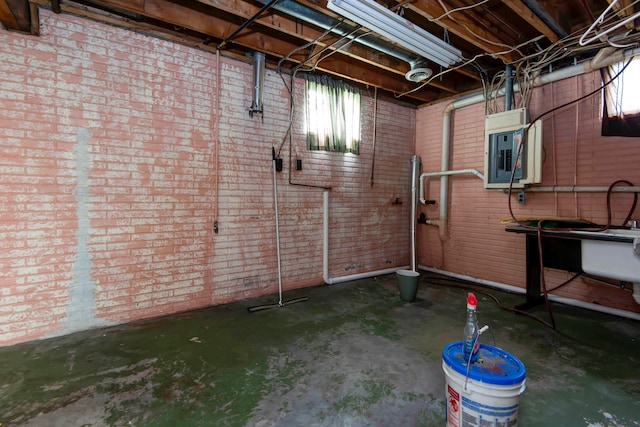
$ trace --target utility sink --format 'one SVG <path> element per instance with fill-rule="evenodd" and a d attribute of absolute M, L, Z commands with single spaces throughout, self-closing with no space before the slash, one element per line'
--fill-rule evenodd
<path fill-rule="evenodd" d="M 611 229 L 600 232 L 578 231 L 572 232 L 581 235 L 582 269 L 586 273 L 608 278 L 635 283 L 640 283 L 640 229 Z"/>

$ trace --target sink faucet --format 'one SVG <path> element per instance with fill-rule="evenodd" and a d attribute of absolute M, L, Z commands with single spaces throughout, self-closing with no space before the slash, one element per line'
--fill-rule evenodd
<path fill-rule="evenodd" d="M 640 229 L 639 224 L 640 223 L 636 220 L 631 220 L 630 222 L 629 220 L 630 229 L 635 230 Z"/>

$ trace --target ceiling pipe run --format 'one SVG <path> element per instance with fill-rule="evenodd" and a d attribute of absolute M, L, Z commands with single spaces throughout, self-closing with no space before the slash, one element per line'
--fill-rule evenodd
<path fill-rule="evenodd" d="M 427 224 L 438 226 L 441 235 L 446 233 L 448 217 L 448 174 L 441 174 L 445 172 L 449 172 L 451 136 L 451 113 L 457 109 L 485 101 L 485 95 L 482 91 L 478 93 L 456 99 L 445 107 L 443 114 L 441 173 L 440 198 L 440 215 L 438 219 L 427 220 Z M 598 54 L 590 60 L 546 74 L 537 76 L 534 80 L 532 87 L 536 87 L 568 78 L 588 73 L 626 60 L 640 54 L 640 48 L 625 50 L 620 49 L 613 52 L 608 48 L 604 48 L 602 54 Z M 500 89 L 491 97 L 504 95 L 504 89 Z M 513 92 L 519 92 L 519 85 L 514 84 Z M 420 193 L 421 201 L 425 199 Z"/>
<path fill-rule="evenodd" d="M 414 54 L 399 48 L 391 43 L 385 41 L 374 36 L 370 33 L 360 30 L 354 31 L 355 27 L 341 22 L 331 17 L 292 0 L 280 0 L 271 8 L 279 11 L 325 30 L 329 30 L 335 34 L 344 37 L 375 50 L 396 58 L 408 63 L 412 68 L 424 66 L 424 59 Z M 264 4 L 266 0 L 257 0 Z"/>

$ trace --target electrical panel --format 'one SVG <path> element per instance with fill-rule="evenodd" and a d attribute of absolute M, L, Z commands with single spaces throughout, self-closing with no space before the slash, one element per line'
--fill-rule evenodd
<path fill-rule="evenodd" d="M 521 108 L 485 116 L 485 167 L 484 182 L 485 188 L 508 188 L 513 173 L 513 188 L 522 188 L 528 184 L 541 182 L 542 121 L 538 121 L 529 128 L 526 139 L 524 133 L 529 124 L 528 110 Z"/>

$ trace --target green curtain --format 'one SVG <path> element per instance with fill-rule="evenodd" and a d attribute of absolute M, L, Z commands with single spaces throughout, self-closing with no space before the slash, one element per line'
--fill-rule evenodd
<path fill-rule="evenodd" d="M 310 75 L 306 77 L 305 90 L 305 125 L 309 149 L 359 154 L 360 130 L 360 106 L 361 96 L 359 90 L 339 81 L 335 81 L 326 76 L 316 76 Z"/>

